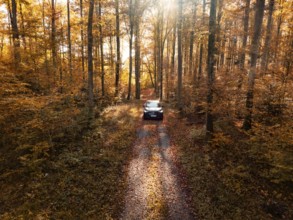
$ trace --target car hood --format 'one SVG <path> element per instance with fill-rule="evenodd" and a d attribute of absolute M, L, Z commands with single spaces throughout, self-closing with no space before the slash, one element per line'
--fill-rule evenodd
<path fill-rule="evenodd" d="M 149 111 L 159 111 L 163 109 L 160 107 L 147 107 L 145 108 L 144 109 L 144 110 Z"/>

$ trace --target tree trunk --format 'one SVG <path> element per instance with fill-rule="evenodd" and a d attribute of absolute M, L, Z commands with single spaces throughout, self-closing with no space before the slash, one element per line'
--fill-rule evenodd
<path fill-rule="evenodd" d="M 130 31 L 129 48 L 129 71 L 128 88 L 128 93 L 127 100 L 130 100 L 131 96 L 132 73 L 133 61 L 132 55 L 133 41 L 133 30 L 134 26 L 133 22 L 133 2 L 134 1 L 130 0 L 129 5 L 129 21 Z"/>
<path fill-rule="evenodd" d="M 82 75 L 84 83 L 85 81 L 85 65 L 84 48 L 84 39 L 83 22 L 83 0 L 80 0 L 80 17 L 81 23 L 80 21 L 81 29 L 80 27 L 81 43 L 81 50 L 82 66 Z"/>
<path fill-rule="evenodd" d="M 45 63 L 45 68 L 48 79 L 48 87 L 50 87 L 49 69 L 48 64 L 47 45 L 45 38 L 44 40 L 44 47 Z M 46 36 L 47 32 L 46 34 L 45 19 L 45 7 L 44 0 L 43 0 L 42 5 L 42 16 L 43 32 L 44 36 Z"/>
<path fill-rule="evenodd" d="M 175 61 L 176 45 L 176 31 L 177 23 L 175 19 L 174 23 L 173 32 L 172 43 L 172 47 L 171 64 L 171 82 L 172 84 L 171 83 L 172 90 L 174 89 L 175 73 Z"/>
<path fill-rule="evenodd" d="M 89 107 L 90 109 L 93 108 L 94 104 L 93 97 L 93 54 L 92 56 L 93 50 L 93 35 L 92 31 L 93 27 L 93 18 L 94 4 L 94 0 L 90 0 L 89 3 L 88 23 L 88 28 L 87 32 L 88 36 L 88 95 Z"/>
<path fill-rule="evenodd" d="M 181 111 L 183 106 L 182 105 L 182 33 L 183 7 L 183 0 L 177 0 L 179 1 L 178 14 L 178 28 L 177 32 L 178 38 L 178 78 L 177 97 L 177 104 L 180 111 Z"/>
<path fill-rule="evenodd" d="M 12 0 L 12 13 L 11 11 L 10 16 L 12 31 L 12 36 L 14 48 L 14 60 L 16 70 L 19 66 L 20 61 L 21 63 L 20 46 L 19 33 L 17 19 L 17 7 L 16 0 Z"/>
<path fill-rule="evenodd" d="M 104 50 L 103 39 L 102 22 L 102 9 L 101 0 L 99 0 L 99 32 L 100 49 L 101 65 L 101 84 L 102 96 L 106 95 L 105 94 L 105 79 L 104 56 Z"/>
<path fill-rule="evenodd" d="M 115 4 L 116 18 L 116 41 L 117 47 L 116 45 L 117 52 L 116 57 L 117 55 L 116 66 L 115 83 L 115 95 L 117 98 L 119 89 L 120 68 L 121 61 L 120 52 L 120 27 L 119 4 L 119 0 L 115 0 Z"/>
<path fill-rule="evenodd" d="M 204 38 L 203 40 L 203 36 L 202 34 L 200 41 L 200 45 L 199 60 L 198 78 L 198 80 L 200 80 L 202 76 L 202 72 L 203 58 L 203 44 Z M 206 2 L 207 1 L 203 0 L 203 5 L 202 20 L 202 24 L 204 27 L 205 14 L 205 10 Z"/>
<path fill-rule="evenodd" d="M 246 51 L 247 41 L 248 34 L 249 22 L 249 18 L 250 4 L 250 0 L 246 0 L 246 3 L 244 12 L 243 29 L 243 35 L 242 48 L 240 58 L 240 69 L 243 70 L 244 70 L 245 62 Z M 242 84 L 242 79 L 240 79 L 241 81 Z"/>
<path fill-rule="evenodd" d="M 243 129 L 247 130 L 251 129 L 252 125 L 252 111 L 253 107 L 254 87 L 256 71 L 256 68 L 258 53 L 259 44 L 260 40 L 262 25 L 264 10 L 265 0 L 257 0 L 256 5 L 256 9 L 254 21 L 254 32 L 251 45 L 250 58 L 251 56 L 251 63 L 249 71 L 248 85 L 246 101 L 246 114 L 245 119 L 243 125 Z"/>
<path fill-rule="evenodd" d="M 136 14 L 135 19 L 135 73 L 136 79 L 135 77 L 136 91 L 136 96 L 135 94 L 136 99 L 140 99 L 140 16 L 142 15 L 138 14 L 138 10 L 140 6 L 140 0 L 136 0 L 135 3 Z"/>
<path fill-rule="evenodd" d="M 191 26 L 192 30 L 190 35 L 189 56 L 189 75 L 192 76 L 193 76 L 194 72 L 193 63 L 193 53 L 195 33 L 196 14 L 197 1 L 194 1 L 193 15 L 192 20 L 192 28 Z"/>
<path fill-rule="evenodd" d="M 159 43 L 160 41 L 159 48 L 159 57 L 160 55 L 159 61 L 160 59 L 159 68 L 159 78 L 160 82 L 159 95 L 161 101 L 163 98 L 163 64 L 164 46 L 163 27 L 164 23 L 163 18 L 164 20 L 163 10 L 160 9 L 159 24 Z"/>
<path fill-rule="evenodd" d="M 213 97 L 213 93 L 214 75 L 214 71 L 215 57 L 214 59 L 215 51 L 215 40 L 217 28 L 216 23 L 216 14 L 217 0 L 211 0 L 210 14 L 209 23 L 209 28 L 208 49 L 207 66 L 208 82 L 208 86 L 207 103 L 206 124 L 206 134 L 207 140 L 210 140 L 213 134 L 213 115 L 212 111 Z"/>
<path fill-rule="evenodd" d="M 240 69 L 240 73 L 239 75 L 237 88 L 238 90 L 238 94 L 241 94 L 241 92 L 243 81 L 243 76 L 245 71 L 245 67 L 246 51 L 248 34 L 249 24 L 250 4 L 250 0 L 246 0 L 245 2 L 245 6 L 243 20 L 243 31 L 242 46 L 240 54 L 240 63 L 239 65 Z M 237 98 L 235 104 L 236 107 L 239 107 L 239 104 L 241 100 L 241 95 L 238 97 Z M 239 115 L 239 112 L 238 113 Z"/>
<path fill-rule="evenodd" d="M 70 78 L 70 82 L 72 82 L 72 56 L 71 39 L 71 31 L 70 14 L 70 0 L 67 0 L 67 32 L 68 48 L 68 58 L 69 62 L 68 65 Z"/>
<path fill-rule="evenodd" d="M 51 0 L 52 7 L 51 24 L 51 44 L 52 56 L 53 68 L 53 72 L 54 82 L 56 82 L 57 64 L 57 54 L 56 37 L 56 21 L 55 4 L 55 0 Z"/>
<path fill-rule="evenodd" d="M 264 48 L 263 54 L 261 62 L 261 73 L 263 76 L 263 73 L 267 71 L 268 66 L 268 62 L 269 52 L 271 36 L 272 23 L 272 17 L 274 9 L 274 6 L 275 0 L 270 0 L 269 5 L 269 12 L 268 17 L 266 30 L 266 34 Z"/>
<path fill-rule="evenodd" d="M 22 7 L 22 3 L 20 1 L 19 6 L 20 11 L 21 23 L 21 36 L 24 48 L 24 50 L 25 52 L 27 48 L 26 41 L 25 30 L 24 21 L 25 23 L 24 19 Z"/>
<path fill-rule="evenodd" d="M 223 14 L 223 1 L 225 0 L 219 0 L 218 3 L 217 21 L 216 40 L 216 44 L 219 45 L 216 49 L 215 53 L 217 54 L 217 70 L 220 66 L 221 62 L 221 57 L 222 47 L 220 46 L 221 44 L 222 35 L 221 34 L 221 22 Z"/>

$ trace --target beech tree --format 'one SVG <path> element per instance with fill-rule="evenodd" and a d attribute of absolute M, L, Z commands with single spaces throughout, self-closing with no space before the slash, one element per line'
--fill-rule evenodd
<path fill-rule="evenodd" d="M 16 0 L 11 0 L 11 9 L 10 11 L 9 9 L 12 31 L 12 36 L 14 48 L 14 59 L 15 67 L 18 68 L 19 66 L 19 62 L 21 61 L 20 48 L 19 30 L 18 26 L 17 11 L 17 5 Z M 8 8 L 10 9 L 10 5 L 8 5 Z M 9 4 L 10 1 L 8 1 L 8 4 Z"/>
<path fill-rule="evenodd" d="M 256 10 L 254 20 L 254 32 L 252 40 L 250 54 L 251 62 L 249 71 L 248 82 L 248 86 L 246 100 L 246 114 L 245 119 L 243 123 L 243 127 L 246 131 L 247 130 L 251 129 L 252 123 L 252 113 L 253 105 L 254 89 L 256 70 L 257 59 L 258 55 L 260 38 L 262 27 L 263 16 L 264 12 L 265 0 L 257 0 L 256 5 Z"/>
<path fill-rule="evenodd" d="M 89 3 L 88 23 L 88 28 L 87 32 L 88 38 L 88 96 L 90 110 L 94 105 L 93 96 L 93 55 L 93 15 L 95 2 L 94 0 L 90 0 Z"/>
<path fill-rule="evenodd" d="M 140 99 L 140 92 L 141 88 L 140 83 L 140 68 L 141 62 L 140 53 L 140 19 L 139 8 L 141 7 L 140 2 L 140 0 L 136 0 L 134 5 L 135 9 L 135 86 L 136 90 L 135 95 L 136 99 Z"/>
<path fill-rule="evenodd" d="M 57 64 L 58 56 L 56 40 L 56 17 L 55 4 L 55 0 L 51 0 L 51 43 L 52 57 L 53 67 L 53 71 L 54 83 L 56 80 L 57 68 L 58 68 Z"/>
<path fill-rule="evenodd" d="M 71 38 L 71 30 L 70 13 L 70 0 L 67 0 L 67 32 L 68 48 L 68 59 L 69 61 L 68 66 L 70 78 L 71 83 L 72 81 L 72 55 Z"/>
<path fill-rule="evenodd" d="M 267 71 L 268 63 L 269 52 L 270 46 L 271 36 L 272 30 L 272 26 L 273 22 L 272 21 L 272 17 L 274 9 L 275 0 L 270 0 L 269 3 L 269 9 L 267 21 L 266 32 L 265 41 L 262 58 L 261 61 L 261 74 L 262 74 Z"/>
<path fill-rule="evenodd" d="M 216 13 L 217 1 L 215 0 L 211 0 L 210 13 L 209 24 L 209 28 L 208 49 L 207 66 L 208 80 L 208 84 L 207 105 L 206 126 L 206 130 L 207 138 L 210 139 L 212 134 L 213 134 L 213 115 L 212 111 L 213 111 L 212 107 L 213 101 L 213 89 L 215 76 L 214 75 L 214 70 L 215 60 L 214 56 L 215 52 L 216 22 Z"/>
<path fill-rule="evenodd" d="M 106 95 L 105 94 L 105 76 L 104 53 L 104 43 L 103 39 L 102 22 L 102 5 L 101 0 L 99 0 L 99 33 L 99 44 L 100 48 L 101 66 L 101 84 L 102 96 Z"/>
<path fill-rule="evenodd" d="M 120 69 L 121 60 L 120 49 L 120 24 L 119 7 L 119 0 L 115 0 L 115 4 L 116 22 L 116 57 L 116 63 L 115 80 L 115 96 L 118 96 L 119 88 Z"/>
<path fill-rule="evenodd" d="M 128 92 L 127 99 L 130 100 L 131 96 L 131 88 L 132 78 L 133 60 L 132 54 L 133 44 L 134 26 L 134 13 L 133 4 L 133 0 L 129 0 L 128 10 L 129 22 L 129 36 L 129 69 L 128 86 Z"/>
<path fill-rule="evenodd" d="M 80 0 L 80 30 L 81 46 L 81 57 L 82 73 L 83 81 L 85 81 L 85 65 L 84 48 L 84 33 L 83 24 L 84 26 L 83 21 L 83 0 Z"/>
<path fill-rule="evenodd" d="M 178 0 L 178 26 L 177 30 L 178 42 L 178 77 L 177 96 L 177 104 L 179 109 L 182 110 L 182 64 L 182 36 L 183 10 L 183 0 Z"/>

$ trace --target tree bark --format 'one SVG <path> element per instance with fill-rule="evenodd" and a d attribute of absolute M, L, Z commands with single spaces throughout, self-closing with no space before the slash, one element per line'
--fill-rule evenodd
<path fill-rule="evenodd" d="M 200 45 L 199 60 L 199 64 L 198 77 L 198 81 L 200 80 L 202 76 L 202 72 L 203 58 L 203 36 L 202 34 L 200 41 Z M 202 8 L 203 6 L 202 10 L 203 8 L 202 17 L 202 26 L 204 26 L 205 14 L 205 12 L 206 0 L 203 0 L 203 4 Z"/>
<path fill-rule="evenodd" d="M 210 13 L 209 24 L 209 28 L 208 49 L 207 66 L 208 82 L 208 86 L 207 103 L 206 124 L 206 134 L 207 140 L 210 140 L 213 134 L 213 112 L 212 114 L 213 94 L 214 75 L 214 71 L 215 57 L 214 59 L 215 51 L 215 40 L 217 28 L 216 25 L 216 14 L 217 0 L 211 0 Z"/>
<path fill-rule="evenodd" d="M 117 58 L 116 63 L 115 80 L 115 94 L 116 98 L 118 96 L 119 88 L 120 69 L 121 60 L 120 53 L 120 24 L 119 7 L 119 0 L 115 0 L 115 4 L 116 18 L 116 53 Z"/>
<path fill-rule="evenodd" d="M 46 40 L 44 40 L 44 47 L 45 63 L 45 67 L 46 73 L 48 77 L 48 87 L 50 87 L 50 82 L 49 73 L 48 60 L 47 49 L 48 51 Z M 45 19 L 45 5 L 44 0 L 43 0 L 42 5 L 42 16 L 43 32 L 44 36 L 46 36 L 47 32 L 46 34 Z"/>
<path fill-rule="evenodd" d="M 130 0 L 129 3 L 129 20 L 130 30 L 129 47 L 129 71 L 128 88 L 128 93 L 127 100 L 130 100 L 131 96 L 132 73 L 133 61 L 132 55 L 133 41 L 133 31 L 134 27 L 133 14 L 133 0 Z"/>
<path fill-rule="evenodd" d="M 246 0 L 245 11 L 244 9 L 243 31 L 244 35 L 243 33 L 242 48 L 240 58 L 240 69 L 243 70 L 244 70 L 245 62 L 246 50 L 248 34 L 249 22 L 250 3 L 250 0 Z M 241 82 L 242 84 L 242 80 L 241 78 Z"/>
<path fill-rule="evenodd" d="M 252 125 L 252 111 L 253 107 L 254 89 L 255 78 L 256 72 L 256 68 L 258 53 L 259 44 L 260 40 L 262 25 L 264 10 L 265 0 L 257 0 L 256 5 L 256 9 L 254 21 L 254 33 L 252 39 L 250 55 L 251 59 L 251 63 L 249 71 L 248 86 L 246 100 L 246 114 L 245 119 L 243 123 L 243 127 L 246 131 L 247 130 L 251 129 Z"/>
<path fill-rule="evenodd" d="M 88 36 L 88 95 L 89 107 L 90 109 L 93 108 L 94 104 L 93 97 L 93 53 L 93 35 L 92 31 L 93 27 L 93 18 L 94 4 L 94 0 L 89 0 L 89 4 L 88 23 L 88 28 L 87 32 Z"/>
<path fill-rule="evenodd" d="M 10 16 L 12 31 L 12 37 L 14 48 L 14 62 L 16 70 L 19 66 L 20 61 L 21 62 L 20 48 L 20 44 L 19 33 L 17 19 L 17 7 L 16 0 L 11 0 L 12 6 L 12 13 L 11 11 Z"/>
<path fill-rule="evenodd" d="M 175 61 L 176 45 L 176 33 L 177 23 L 175 19 L 174 23 L 173 32 L 172 42 L 172 46 L 171 63 L 171 80 L 172 84 L 171 85 L 172 89 L 174 89 L 175 73 Z"/>
<path fill-rule="evenodd" d="M 266 30 L 266 34 L 264 48 L 263 55 L 261 61 L 261 73 L 263 76 L 263 73 L 267 71 L 268 65 L 269 50 L 270 46 L 271 37 L 272 21 L 273 20 L 272 17 L 274 9 L 274 6 L 275 0 L 270 0 L 269 3 L 269 10 L 267 24 Z"/>
<path fill-rule="evenodd" d="M 177 31 L 178 39 L 178 78 L 177 97 L 177 104 L 180 111 L 181 111 L 183 106 L 182 105 L 182 31 L 183 9 L 183 0 L 178 0 L 179 5 L 178 10 L 178 27 Z"/>
<path fill-rule="evenodd" d="M 67 0 L 67 32 L 68 48 L 68 59 L 69 61 L 68 65 L 70 78 L 70 82 L 72 82 L 72 55 L 71 38 L 71 30 L 70 13 L 70 0 Z"/>
<path fill-rule="evenodd" d="M 22 7 L 22 3 L 20 1 L 19 6 L 21 21 L 21 36 L 24 48 L 24 50 L 25 52 L 27 48 L 26 39 L 25 29 L 24 22 L 25 22 L 24 19 Z"/>
<path fill-rule="evenodd" d="M 135 79 L 136 89 L 136 93 L 135 95 L 136 99 L 140 99 L 140 18 L 138 18 L 142 15 L 138 14 L 138 13 L 140 5 L 140 0 L 136 0 L 135 3 L 135 10 L 136 8 L 135 17 Z"/>
<path fill-rule="evenodd" d="M 82 63 L 82 75 L 84 83 L 85 81 L 85 65 L 84 48 L 84 37 L 83 20 L 83 0 L 80 0 L 80 20 L 81 20 L 80 24 L 81 28 L 80 26 L 81 43 L 81 55 L 82 61 L 81 59 Z"/>
<path fill-rule="evenodd" d="M 194 72 L 193 63 L 193 55 L 194 45 L 195 31 L 196 15 L 196 13 L 197 1 L 194 1 L 193 15 L 192 20 L 192 28 L 191 26 L 192 30 L 190 36 L 190 44 L 189 48 L 190 46 L 189 53 L 189 70 L 190 76 L 193 76 Z"/>
<path fill-rule="evenodd" d="M 99 12 L 98 10 L 99 16 L 99 34 L 100 48 L 101 66 L 101 84 L 102 96 L 105 96 L 105 76 L 104 59 L 104 49 L 103 38 L 102 21 L 102 7 L 101 0 L 99 0 Z"/>
<path fill-rule="evenodd" d="M 54 82 L 56 81 L 57 65 L 57 58 L 58 54 L 57 54 L 56 37 L 56 19 L 55 4 L 55 0 L 51 0 L 51 4 L 52 9 L 51 13 L 51 44 L 52 56 L 53 68 L 53 72 Z"/>

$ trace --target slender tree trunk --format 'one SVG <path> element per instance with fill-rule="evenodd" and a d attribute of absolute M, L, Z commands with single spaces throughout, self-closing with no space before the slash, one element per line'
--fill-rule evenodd
<path fill-rule="evenodd" d="M 153 58 L 154 56 L 154 89 L 156 97 L 157 97 L 157 73 L 158 61 L 157 46 L 158 42 L 157 41 L 157 34 L 156 27 L 153 28 L 155 28 L 154 39 Z"/>
<path fill-rule="evenodd" d="M 279 6 L 278 13 L 279 11 L 277 18 L 277 34 L 275 39 L 275 43 L 274 48 L 275 46 L 274 53 L 274 60 L 277 66 L 278 69 L 279 61 L 279 42 L 280 44 L 279 40 L 281 35 L 281 28 L 283 21 L 283 3 L 284 1 L 282 0 L 280 2 L 279 0 L 279 4 L 278 8 Z"/>
<path fill-rule="evenodd" d="M 128 93 L 127 100 L 130 100 L 131 96 L 132 77 L 133 57 L 132 59 L 133 38 L 133 30 L 134 26 L 133 22 L 133 1 L 131 0 L 129 2 L 129 15 L 130 31 L 129 48 L 129 72 L 128 89 Z"/>
<path fill-rule="evenodd" d="M 198 79 L 198 81 L 200 80 L 202 76 L 202 72 L 203 58 L 203 40 L 204 42 L 203 38 L 202 40 L 203 36 L 201 36 L 200 43 L 199 61 Z M 202 20 L 202 24 L 204 27 L 205 16 L 205 12 L 206 0 L 203 0 L 203 5 Z"/>
<path fill-rule="evenodd" d="M 63 74 L 63 68 L 62 64 L 64 61 L 64 54 L 61 49 L 60 50 L 56 52 L 58 53 L 59 51 L 60 61 L 61 59 L 60 64 L 58 67 L 59 67 L 59 81 L 60 87 L 59 91 L 62 95 L 64 89 Z M 61 25 L 60 38 L 61 36 L 60 43 L 60 48 L 62 48 L 64 47 L 63 42 L 64 42 L 63 25 Z"/>
<path fill-rule="evenodd" d="M 115 83 L 115 94 L 116 98 L 118 96 L 119 88 L 120 69 L 121 60 L 120 53 L 120 24 L 119 7 L 119 0 L 115 0 L 115 4 L 116 18 L 116 41 L 117 47 L 116 45 L 117 52 L 116 52 L 117 57 L 116 66 Z"/>
<path fill-rule="evenodd" d="M 48 51 L 46 40 L 44 40 L 44 47 L 45 63 L 45 67 L 46 73 L 48 77 L 48 86 L 50 86 L 49 79 L 50 81 L 49 74 L 48 60 L 47 49 Z M 46 31 L 45 22 L 45 7 L 44 0 L 43 0 L 42 5 L 42 17 L 43 33 L 45 37 L 47 35 Z"/>
<path fill-rule="evenodd" d="M 93 108 L 94 104 L 93 97 L 93 53 L 93 35 L 92 31 L 93 27 L 93 20 L 94 4 L 94 0 L 89 0 L 89 5 L 88 24 L 88 28 L 87 32 L 88 38 L 88 95 L 89 107 L 90 109 Z"/>
<path fill-rule="evenodd" d="M 51 19 L 51 44 L 52 56 L 53 68 L 53 72 L 54 82 L 56 82 L 57 64 L 57 58 L 58 54 L 57 54 L 56 37 L 56 21 L 55 4 L 55 0 L 51 0 L 51 4 L 52 9 L 51 14 L 52 12 Z"/>
<path fill-rule="evenodd" d="M 103 38 L 102 21 L 102 7 L 101 0 L 99 0 L 99 32 L 100 49 L 101 65 L 101 84 L 102 96 L 106 95 L 105 94 L 105 76 L 104 59 L 104 49 Z"/>
<path fill-rule="evenodd" d="M 175 61 L 176 45 L 176 31 L 177 23 L 175 19 L 174 23 L 173 32 L 172 43 L 172 47 L 171 64 L 171 78 L 172 86 L 172 90 L 174 89 L 175 73 Z"/>
<path fill-rule="evenodd" d="M 216 16 L 217 0 L 211 0 L 210 14 L 209 23 L 209 28 L 208 49 L 207 65 L 208 81 L 208 88 L 207 103 L 206 124 L 206 132 L 207 140 L 210 140 L 213 134 L 213 114 L 212 112 L 213 96 L 214 74 L 215 56 L 214 58 L 216 46 L 215 48 L 215 40 L 217 28 L 216 25 Z"/>
<path fill-rule="evenodd" d="M 67 32 L 68 48 L 68 58 L 69 62 L 68 65 L 70 78 L 70 82 L 72 82 L 72 55 L 71 38 L 71 31 L 70 14 L 70 0 L 67 0 Z"/>
<path fill-rule="evenodd" d="M 268 63 L 269 52 L 271 37 L 272 21 L 272 17 L 274 9 L 274 6 L 275 0 L 270 0 L 269 3 L 269 10 L 267 24 L 266 30 L 266 34 L 264 48 L 263 55 L 261 61 L 261 73 L 263 76 L 263 73 L 267 71 Z"/>
<path fill-rule="evenodd" d="M 25 30 L 24 21 L 25 23 L 24 19 L 22 7 L 22 3 L 20 1 L 19 6 L 20 11 L 21 23 L 21 36 L 24 48 L 24 50 L 25 52 L 27 48 L 26 41 Z"/>
<path fill-rule="evenodd" d="M 19 33 L 17 19 L 17 7 L 16 0 L 11 0 L 12 10 L 11 14 L 10 12 L 10 16 L 12 31 L 12 36 L 14 48 L 14 60 L 16 70 L 19 66 L 20 61 L 21 63 L 20 46 Z"/>
<path fill-rule="evenodd" d="M 182 105 L 182 33 L 183 7 L 183 0 L 178 0 L 179 5 L 178 10 L 178 28 L 177 32 L 178 38 L 178 85 L 177 90 L 178 88 L 177 95 L 177 102 L 179 110 L 181 111 L 183 106 Z"/>
<path fill-rule="evenodd" d="M 250 4 L 250 0 L 246 0 L 245 10 L 244 10 L 243 33 L 244 33 L 243 35 L 242 48 L 240 58 L 240 69 L 243 70 L 244 70 L 245 62 L 246 50 L 248 34 L 249 22 L 249 18 Z M 242 83 L 242 77 L 241 80 L 241 85 Z"/>
<path fill-rule="evenodd" d="M 238 90 L 238 94 L 242 93 L 241 92 L 243 81 L 243 77 L 245 70 L 245 66 L 246 52 L 248 33 L 249 27 L 250 1 L 251 0 L 246 0 L 245 2 L 245 6 L 243 20 L 243 31 L 242 46 L 240 54 L 240 62 L 239 66 L 241 71 L 239 75 L 237 88 Z M 238 107 L 241 100 L 241 95 L 236 99 L 235 106 Z M 239 112 L 238 113 L 239 115 Z"/>
<path fill-rule="evenodd" d="M 265 0 L 257 0 L 256 5 L 256 9 L 254 21 L 254 32 L 251 45 L 250 58 L 251 56 L 251 63 L 249 71 L 248 85 L 246 101 L 246 114 L 245 119 L 243 125 L 243 129 L 247 130 L 251 129 L 252 125 L 252 113 L 253 105 L 254 91 L 254 87 L 256 71 L 256 65 L 257 61 L 259 44 L 260 40 L 262 25 L 264 10 Z"/>
<path fill-rule="evenodd" d="M 140 16 L 142 15 L 138 14 L 138 10 L 140 7 L 140 0 L 136 0 L 135 3 L 136 14 L 135 19 L 135 57 L 135 73 L 136 79 L 135 77 L 136 91 L 136 99 L 140 99 L 140 62 L 141 62 L 140 57 Z"/>
<path fill-rule="evenodd" d="M 194 1 L 193 15 L 192 20 L 192 28 L 191 26 L 192 30 L 190 35 L 189 56 L 189 75 L 192 76 L 193 76 L 194 72 L 193 63 L 193 55 L 194 45 L 195 31 L 196 15 L 196 13 L 197 1 Z"/>
<path fill-rule="evenodd" d="M 160 29 L 159 36 L 159 43 L 160 41 L 159 48 L 159 57 L 160 55 L 159 61 L 160 59 L 159 74 L 160 85 L 159 92 L 160 90 L 159 95 L 161 101 L 163 98 L 163 65 L 164 46 L 163 31 L 164 26 L 163 28 L 164 23 L 163 18 L 164 20 L 163 10 L 159 9 L 161 10 L 159 18 L 159 31 Z"/>
<path fill-rule="evenodd" d="M 83 0 L 80 0 L 80 20 L 81 20 L 80 24 L 80 28 L 81 42 L 81 50 L 82 72 L 83 81 L 85 82 L 85 65 L 84 48 L 84 37 L 83 16 Z"/>
<path fill-rule="evenodd" d="M 109 38 L 110 52 L 110 60 L 111 72 L 114 72 L 114 56 L 113 47 L 114 49 L 113 44 L 113 38 L 111 34 Z M 110 31 L 112 34 L 112 27 Z"/>
<path fill-rule="evenodd" d="M 221 62 L 220 63 L 221 55 L 220 57 L 222 49 L 220 45 L 221 45 L 221 37 L 222 39 L 221 32 L 221 23 L 223 12 L 223 4 L 224 0 L 218 0 L 218 4 L 217 21 L 216 40 L 216 44 L 219 45 L 215 52 L 217 55 L 217 70 L 220 66 Z"/>
<path fill-rule="evenodd" d="M 169 89 L 170 85 L 169 87 L 170 75 L 170 54 L 171 48 L 170 48 L 172 41 L 171 43 L 170 37 L 168 37 L 167 42 L 167 65 L 166 78 L 165 89 L 166 99 L 169 100 Z"/>

